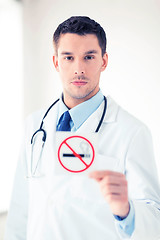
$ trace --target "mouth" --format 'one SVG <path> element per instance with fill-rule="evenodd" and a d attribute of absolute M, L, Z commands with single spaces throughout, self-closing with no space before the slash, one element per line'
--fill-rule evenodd
<path fill-rule="evenodd" d="M 73 81 L 72 84 L 76 86 L 83 86 L 87 84 L 87 82 L 85 81 L 80 80 L 82 81 Z"/>

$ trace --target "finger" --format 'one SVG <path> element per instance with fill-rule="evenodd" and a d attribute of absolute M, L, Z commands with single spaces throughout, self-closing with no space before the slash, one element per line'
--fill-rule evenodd
<path fill-rule="evenodd" d="M 113 194 L 118 195 L 116 194 L 121 195 L 126 195 L 127 193 L 127 188 L 125 188 L 122 186 L 108 185 L 109 186 L 104 185 L 106 186 L 100 186 L 101 190 L 102 191 L 104 195 L 111 194 Z"/>
<path fill-rule="evenodd" d="M 125 177 L 125 175 L 123 175 L 120 177 L 115 176 L 111 175 L 109 176 L 105 176 L 102 180 L 101 178 L 100 185 L 102 186 L 111 185 L 120 186 L 127 187 L 127 181 Z"/>
<path fill-rule="evenodd" d="M 106 176 L 115 176 L 120 177 L 124 176 L 124 174 L 117 172 L 106 170 L 102 170 L 100 171 L 94 171 L 89 173 L 89 177 L 92 178 L 97 179 L 101 179 L 105 177 Z"/>
<path fill-rule="evenodd" d="M 104 197 L 108 202 L 112 202 L 113 203 L 112 201 L 118 200 L 121 201 L 128 201 L 128 191 L 125 189 L 120 188 L 116 189 L 112 188 L 114 189 L 112 189 L 109 191 L 106 189 L 101 190 L 102 193 Z"/>
<path fill-rule="evenodd" d="M 113 203 L 114 200 L 114 202 L 117 201 L 117 203 L 123 201 L 123 202 L 127 202 L 128 200 L 128 196 L 124 194 L 120 194 L 116 193 L 118 194 L 113 193 L 111 194 L 112 193 L 104 195 L 105 198 L 109 203 Z"/>

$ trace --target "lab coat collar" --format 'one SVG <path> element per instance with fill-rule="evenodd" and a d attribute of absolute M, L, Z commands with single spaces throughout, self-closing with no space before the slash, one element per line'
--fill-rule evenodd
<path fill-rule="evenodd" d="M 119 109 L 119 105 L 109 96 L 107 96 L 107 109 L 106 114 L 104 118 L 104 122 L 108 123 L 111 122 L 115 122 L 116 120 Z M 103 104 L 103 108 L 104 107 L 104 103 L 103 102 L 101 105 Z"/>

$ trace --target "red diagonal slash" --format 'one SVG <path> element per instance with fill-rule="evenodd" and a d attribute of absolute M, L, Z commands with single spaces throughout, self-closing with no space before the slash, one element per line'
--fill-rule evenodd
<path fill-rule="evenodd" d="M 75 157 L 79 158 L 86 167 L 88 167 L 88 166 L 83 160 L 80 155 L 75 152 L 68 144 L 66 141 L 64 143 L 66 144 L 68 148 L 72 151 L 75 156 Z"/>

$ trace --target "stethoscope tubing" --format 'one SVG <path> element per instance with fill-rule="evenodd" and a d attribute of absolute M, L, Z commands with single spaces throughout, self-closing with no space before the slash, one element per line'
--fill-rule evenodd
<path fill-rule="evenodd" d="M 60 99 L 57 99 L 47 110 L 42 119 L 40 126 L 40 128 L 36 131 L 35 132 L 32 136 L 31 140 L 31 144 L 33 144 L 33 140 L 36 134 L 41 131 L 43 132 L 43 136 L 42 141 L 45 142 L 46 140 L 47 135 L 46 131 L 42 128 L 44 123 L 44 119 L 45 119 L 48 113 L 51 109 Z"/>
<path fill-rule="evenodd" d="M 42 141 L 45 142 L 46 140 L 47 135 L 46 131 L 42 128 L 44 123 L 44 119 L 45 119 L 49 112 L 52 108 L 60 99 L 57 99 L 47 110 L 42 119 L 40 126 L 40 128 L 36 131 L 35 132 L 32 136 L 31 141 L 31 145 L 33 144 L 33 140 L 35 136 L 38 132 L 43 132 L 43 134 Z M 98 125 L 95 131 L 96 132 L 98 132 L 102 124 L 106 113 L 107 107 L 107 100 L 105 96 L 104 97 L 104 107 L 103 111 L 102 116 Z"/>
<path fill-rule="evenodd" d="M 57 99 L 47 110 L 43 117 L 41 122 L 40 127 L 37 131 L 36 130 L 32 136 L 31 141 L 32 148 L 31 151 L 31 165 L 30 174 L 26 177 L 29 178 L 34 178 L 41 177 L 41 174 L 37 175 L 36 172 L 41 158 L 44 147 L 46 140 L 47 136 L 47 132 L 43 129 L 44 120 L 48 114 L 49 112 L 52 108 L 60 99 Z M 35 141 L 34 140 L 35 136 L 40 132 L 44 133 L 43 134 L 42 140 L 42 144 L 40 154 L 38 158 L 38 160 L 34 169 L 33 168 L 33 154 Z M 104 107 L 102 115 L 99 123 L 95 131 L 97 133 L 99 130 L 102 124 L 106 113 L 107 107 L 107 100 L 105 96 L 104 97 Z"/>

